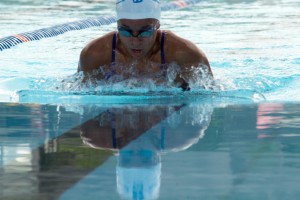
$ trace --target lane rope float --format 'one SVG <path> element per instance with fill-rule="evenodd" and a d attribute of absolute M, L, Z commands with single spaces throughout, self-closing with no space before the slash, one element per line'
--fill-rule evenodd
<path fill-rule="evenodd" d="M 46 28 L 39 29 L 34 31 L 26 32 L 13 35 L 2 38 L 0 38 L 0 51 L 10 48 L 19 44 L 24 43 L 31 41 L 38 40 L 45 38 L 53 37 L 70 31 L 86 29 L 91 27 L 98 26 L 108 25 L 117 21 L 115 16 L 100 16 L 102 17 L 81 20 L 73 22 L 61 24 Z M 178 1 L 173 1 L 162 5 L 161 8 L 162 11 L 166 11 L 186 8 L 194 4 L 198 3 L 203 0 L 176 0 Z"/>

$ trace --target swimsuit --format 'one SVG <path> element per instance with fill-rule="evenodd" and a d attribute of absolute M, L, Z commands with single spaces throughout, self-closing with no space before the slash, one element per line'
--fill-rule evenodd
<path fill-rule="evenodd" d="M 115 60 L 116 54 L 115 56 L 116 46 L 117 32 L 115 32 L 113 36 L 112 44 L 111 63 L 109 67 L 110 68 L 109 72 L 108 72 L 104 75 L 104 79 L 107 80 L 113 75 L 115 74 L 115 72 L 112 68 L 115 64 Z M 164 45 L 165 35 L 164 37 L 164 33 L 162 30 L 161 41 L 160 49 L 161 61 L 161 68 L 162 70 L 164 65 L 165 67 L 165 60 Z"/>
<path fill-rule="evenodd" d="M 112 128 L 111 130 L 111 134 L 112 144 L 113 149 L 122 149 L 123 147 L 124 146 L 119 146 L 117 142 L 116 128 Z M 165 149 L 165 128 L 163 127 L 161 127 L 160 138 L 160 149 L 163 150 Z M 127 145 L 126 143 L 125 147 Z M 143 134 L 145 134 L 144 132 Z M 141 137 L 140 135 L 139 137 Z"/>
<path fill-rule="evenodd" d="M 107 110 L 102 113 L 101 113 L 95 118 L 98 120 L 99 124 L 99 126 L 105 126 L 104 121 L 108 122 L 108 126 L 112 127 L 111 128 L 111 136 L 112 148 L 115 149 L 121 149 L 125 146 L 119 146 L 117 140 L 123 138 L 117 138 L 117 132 L 116 114 Z M 165 127 L 163 126 L 161 126 L 160 131 L 160 143 L 159 145 L 161 150 L 164 150 L 165 146 Z M 144 134 L 144 133 L 139 136 L 139 137 Z M 165 113 L 166 115 L 167 115 L 167 113 Z M 127 145 L 126 143 L 125 147 Z M 135 140 L 134 138 L 133 140 Z M 126 141 L 126 138 L 125 139 Z"/>

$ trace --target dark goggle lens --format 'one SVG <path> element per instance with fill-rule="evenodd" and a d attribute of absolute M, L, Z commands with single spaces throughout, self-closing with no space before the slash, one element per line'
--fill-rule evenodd
<path fill-rule="evenodd" d="M 143 37 L 149 37 L 153 34 L 154 30 L 154 28 L 153 30 L 152 28 L 147 30 L 141 31 L 140 31 L 138 36 Z"/>
<path fill-rule="evenodd" d="M 132 36 L 131 32 L 125 29 L 119 28 L 118 30 L 120 34 L 121 35 L 127 37 L 131 37 Z"/>
<path fill-rule="evenodd" d="M 149 37 L 153 34 L 154 30 L 155 29 L 151 28 L 146 30 L 141 30 L 139 31 L 137 36 L 135 36 L 133 35 L 131 30 L 128 30 L 124 28 L 118 28 L 118 30 L 120 34 L 121 35 L 127 37 Z"/>

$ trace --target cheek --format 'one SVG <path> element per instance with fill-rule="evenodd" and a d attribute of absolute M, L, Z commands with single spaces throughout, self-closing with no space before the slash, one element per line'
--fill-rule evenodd
<path fill-rule="evenodd" d="M 142 47 L 147 49 L 150 45 L 150 42 L 148 41 L 145 41 L 141 42 L 141 45 Z"/>
<path fill-rule="evenodd" d="M 129 42 L 130 44 L 130 39 L 129 38 L 125 38 L 121 37 L 120 38 L 121 43 L 125 46 L 128 46 Z"/>
<path fill-rule="evenodd" d="M 146 48 L 151 48 L 155 42 L 155 38 L 148 38 L 150 39 L 145 39 L 143 42 L 143 46 Z"/>
<path fill-rule="evenodd" d="M 146 50 L 150 49 L 155 41 L 155 38 L 147 38 L 139 40 L 136 39 L 138 38 L 120 38 L 120 39 L 122 43 L 126 48 L 130 48 L 134 46 L 134 47 L 138 47 L 142 48 Z"/>

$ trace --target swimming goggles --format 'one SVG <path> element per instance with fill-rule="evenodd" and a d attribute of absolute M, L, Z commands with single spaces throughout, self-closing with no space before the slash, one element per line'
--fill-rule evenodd
<path fill-rule="evenodd" d="M 118 31 L 121 36 L 128 37 L 141 37 L 143 38 L 152 36 L 152 35 L 156 29 L 157 28 L 152 27 L 147 29 L 141 30 L 139 30 L 137 35 L 133 35 L 132 30 L 128 29 L 124 27 L 118 27 Z"/>

